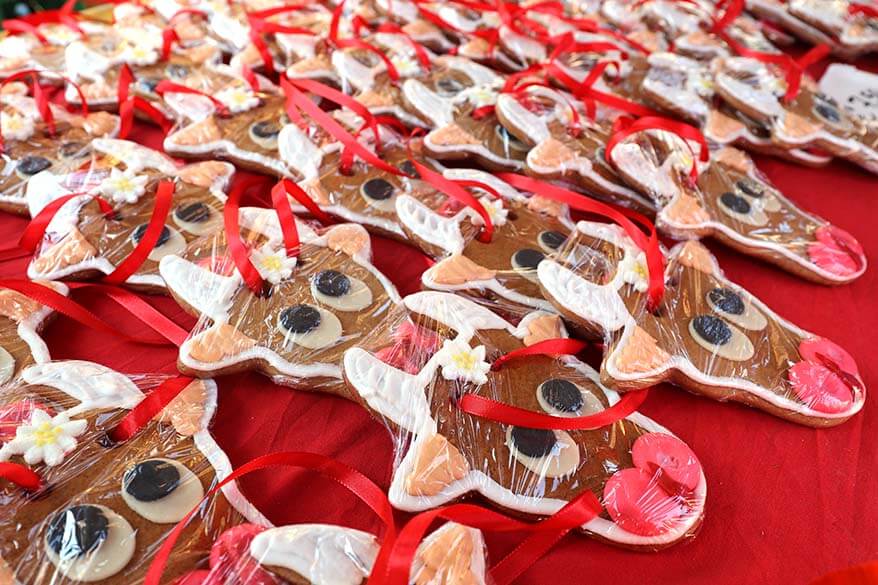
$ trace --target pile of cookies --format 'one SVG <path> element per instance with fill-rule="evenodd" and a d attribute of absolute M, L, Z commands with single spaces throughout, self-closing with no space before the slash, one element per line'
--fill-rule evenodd
<path fill-rule="evenodd" d="M 822 165 L 836 156 L 878 173 L 878 128 L 819 92 L 803 67 L 776 47 L 791 38 L 744 12 L 742 2 L 620 0 L 526 3 L 415 0 L 194 2 L 148 1 L 111 4 L 112 24 L 62 12 L 36 25 L 16 24 L 0 42 L 0 127 L 5 171 L 0 179 L 0 210 L 32 217 L 19 246 L 30 255 L 25 284 L 8 282 L 0 292 L 0 473 L 0 574 L 10 582 L 158 583 L 156 574 L 185 583 L 387 583 L 385 549 L 394 543 L 351 528 L 319 524 L 272 527 L 234 485 L 230 462 L 208 431 L 218 397 L 214 378 L 254 369 L 285 387 L 340 396 L 360 405 L 391 429 L 398 451 L 385 499 L 397 510 L 420 513 L 479 494 L 486 504 L 530 521 L 550 516 L 572 503 L 593 502 L 596 509 L 580 531 L 615 546 L 655 551 L 693 536 L 703 518 L 708 486 L 696 454 L 669 430 L 636 411 L 648 387 L 663 381 L 717 400 L 741 402 L 794 423 L 823 428 L 840 424 L 862 409 L 866 391 L 853 358 L 834 342 L 792 324 L 726 276 L 701 239 L 712 238 L 740 253 L 824 286 L 850 284 L 867 270 L 863 248 L 851 234 L 791 202 L 758 170 L 749 152 L 773 154 L 804 165 Z M 198 320 L 194 330 L 179 334 L 178 377 L 124 374 L 88 361 L 53 361 L 39 334 L 56 309 L 87 322 L 62 282 L 99 281 L 93 292 L 136 304 L 133 292 L 169 295 Z M 412 584 L 485 583 L 487 563 L 481 531 L 450 522 L 421 542 L 409 571 Z M 866 10 L 824 15 L 817 2 L 788 2 L 782 9 L 810 23 L 843 51 L 873 50 L 878 18 Z M 392 281 L 372 264 L 371 236 L 388 237 L 433 259 L 418 292 L 401 298 Z M 136 120 L 163 128 L 163 152 L 128 139 Z M 576 356 L 591 342 L 602 349 L 596 370 Z M 758 16 L 775 3 L 749 2 Z M 66 101 L 47 99 L 53 84 Z M 138 428 L 118 439 L 133 419 Z"/>

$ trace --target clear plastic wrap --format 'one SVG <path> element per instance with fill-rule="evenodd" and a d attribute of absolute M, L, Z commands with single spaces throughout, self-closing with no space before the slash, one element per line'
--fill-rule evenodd
<path fill-rule="evenodd" d="M 82 163 L 84 155 L 88 152 L 90 142 L 96 138 L 111 138 L 117 135 L 119 128 L 119 117 L 103 112 L 91 112 L 85 117 L 78 113 L 69 113 L 59 106 L 50 105 L 55 122 L 54 134 L 50 130 L 50 126 L 41 117 L 36 100 L 26 94 L 27 90 L 23 83 L 13 82 L 6 87 L 1 96 L 0 129 L 3 139 L 2 175 L 0 179 L 0 210 L 23 215 L 29 214 L 27 198 L 30 182 L 37 176 L 41 179 L 47 173 L 59 174 L 74 173 Z"/>
<path fill-rule="evenodd" d="M 809 26 L 815 28 L 834 39 L 841 52 L 847 55 L 857 55 L 878 51 L 878 18 L 865 12 L 859 13 L 851 12 L 851 8 L 859 4 L 850 1 L 830 2 L 823 2 L 819 0 L 791 0 L 786 7 L 786 11 L 795 18 Z"/>
<path fill-rule="evenodd" d="M 617 404 L 619 395 L 601 385 L 597 373 L 573 356 L 523 355 L 499 365 L 501 356 L 546 340 L 567 336 L 559 315 L 541 311 L 530 312 L 515 325 L 462 296 L 438 292 L 419 292 L 403 299 L 404 307 L 343 356 L 344 377 L 353 396 L 386 422 L 397 438 L 398 454 L 388 498 L 397 509 L 422 512 L 477 493 L 494 506 L 527 518 L 551 515 L 588 489 L 602 502 L 604 511 L 581 528 L 598 539 L 623 547 L 652 550 L 672 545 L 693 535 L 703 516 L 707 484 L 696 456 L 684 443 L 646 416 L 635 413 L 593 430 L 543 430 L 507 425 L 469 414 L 457 406 L 464 395 L 472 394 L 537 413 L 564 417 L 596 414 Z"/>
<path fill-rule="evenodd" d="M 26 465 L 41 476 L 45 488 L 30 494 L 4 481 L 0 488 L 4 504 L 0 510 L 0 558 L 13 582 L 31 584 L 85 582 L 116 584 L 140 582 L 158 547 L 177 522 L 193 509 L 211 486 L 232 472 L 228 459 L 210 435 L 209 425 L 216 406 L 216 386 L 211 380 L 192 381 L 155 419 L 146 423 L 134 437 L 120 444 L 107 440 L 107 434 L 147 393 L 169 378 L 152 375 L 128 377 L 100 365 L 81 361 L 61 361 L 35 365 L 23 371 L 21 382 L 4 390 L 0 403 L 3 420 L 0 460 Z M 165 575 L 179 577 L 209 553 L 212 541 L 226 528 L 247 521 L 265 524 L 266 520 L 245 501 L 232 482 L 196 514 L 196 520 L 184 530 Z"/>
<path fill-rule="evenodd" d="M 96 139 L 84 145 L 75 164 L 57 173 L 51 167 L 30 180 L 27 201 L 31 214 L 35 215 L 53 201 L 66 196 L 74 195 L 61 205 L 48 224 L 42 241 L 28 269 L 30 279 L 87 279 L 110 274 L 130 255 L 143 237 L 154 215 L 157 194 L 163 182 L 170 181 L 173 189 L 166 218 L 159 218 L 164 225 L 154 247 L 140 266 L 124 283 L 148 291 L 162 292 L 165 285 L 158 273 L 158 262 L 165 255 L 182 252 L 188 242 L 221 226 L 225 190 L 234 173 L 234 167 L 228 163 L 212 161 L 179 166 L 164 154 L 132 142 L 113 139 Z M 105 211 L 96 196 L 112 208 L 112 214 Z"/>
<path fill-rule="evenodd" d="M 267 528 L 252 524 L 242 524 L 228 529 L 217 538 L 211 550 L 209 568 L 193 572 L 182 582 L 186 585 L 221 583 L 228 585 L 273 585 L 279 583 L 311 585 L 360 585 L 369 577 L 380 545 L 374 535 L 358 530 L 329 524 L 298 524 Z M 428 536 L 419 546 L 412 568 L 409 582 L 415 585 L 447 585 L 451 584 L 484 585 L 489 582 L 486 571 L 486 552 L 481 531 L 453 523 L 447 523 Z"/>
<path fill-rule="evenodd" d="M 571 322 L 605 336 L 605 348 L 601 377 L 609 386 L 623 390 L 646 387 L 662 381 L 672 382 L 689 391 L 721 400 L 734 400 L 795 422 L 818 427 L 838 425 L 862 409 L 866 389 L 851 356 L 835 343 L 805 331 L 783 319 L 747 291 L 725 278 L 715 259 L 704 246 L 695 241 L 677 245 L 670 252 L 664 276 L 665 290 L 663 299 L 653 312 L 647 311 L 645 262 L 642 253 L 619 227 L 579 221 L 576 234 L 554 258 L 540 263 L 537 273 L 546 298 Z"/>
<path fill-rule="evenodd" d="M 0 41 L 0 80 L 22 71 L 31 70 L 59 73 L 63 70 L 66 46 L 80 38 L 79 33 L 69 26 L 56 22 L 46 22 L 35 26 L 36 32 L 44 38 L 44 42 L 32 32 L 26 32 L 19 34 L 6 34 Z M 88 35 L 108 35 L 111 29 L 105 24 L 85 20 L 77 23 L 80 29 Z"/>
<path fill-rule="evenodd" d="M 0 386 L 18 378 L 22 370 L 33 364 L 40 364 L 49 361 L 50 357 L 48 348 L 40 335 L 43 329 L 54 315 L 52 310 L 17 292 L 9 289 L 0 289 Z M 62 283 L 40 283 L 66 296 L 69 289 Z"/>
<path fill-rule="evenodd" d="M 287 257 L 277 216 L 273 210 L 258 208 L 242 208 L 239 215 L 243 241 L 250 251 L 250 258 L 268 286 L 262 294 L 255 294 L 243 281 L 226 249 L 226 235 L 221 231 L 191 243 L 186 250 L 162 259 L 159 269 L 170 292 L 185 309 L 199 317 L 198 323 L 180 349 L 178 367 L 187 374 L 205 377 L 252 369 L 261 371 L 278 383 L 306 390 L 322 391 L 347 395 L 341 380 L 340 357 L 344 350 L 362 342 L 363 337 L 381 324 L 387 313 L 400 299 L 391 282 L 371 265 L 371 246 L 368 234 L 360 225 L 340 224 L 318 231 L 300 221 L 296 221 L 301 245 L 298 258 Z"/>

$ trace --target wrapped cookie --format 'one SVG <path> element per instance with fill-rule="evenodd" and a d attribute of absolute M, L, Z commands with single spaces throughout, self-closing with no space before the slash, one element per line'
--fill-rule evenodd
<path fill-rule="evenodd" d="M 29 184 L 28 204 L 34 217 L 44 210 L 52 214 L 28 268 L 28 276 L 33 279 L 67 279 L 78 280 L 109 276 L 112 283 L 129 285 L 143 290 L 161 292 L 166 288 L 158 272 L 158 263 L 165 255 L 182 252 L 188 242 L 221 226 L 221 211 L 226 189 L 234 172 L 232 164 L 213 161 L 180 166 L 162 153 L 128 141 L 98 138 L 89 144 L 75 170 L 55 174 L 52 168 L 43 171 Z"/>
<path fill-rule="evenodd" d="M 730 400 L 750 405 L 790 421 L 817 427 L 838 425 L 857 413 L 863 406 L 866 391 L 854 360 L 845 350 L 828 340 L 801 329 L 780 317 L 747 291 L 725 278 L 712 254 L 695 240 L 675 246 L 669 255 L 664 274 L 665 294 L 659 305 L 648 311 L 643 253 L 618 226 L 579 221 L 576 234 L 556 256 L 539 264 L 537 272 L 544 294 L 570 322 L 604 333 L 605 349 L 600 377 L 610 386 L 622 390 L 646 387 L 661 381 L 672 382 L 689 391 L 720 400 Z"/>
<path fill-rule="evenodd" d="M 49 350 L 40 335 L 42 331 L 54 315 L 53 310 L 16 291 L 4 288 L 0 290 L 0 385 L 16 380 L 24 369 L 34 364 L 42 364 L 50 360 Z M 40 282 L 44 285 L 66 296 L 69 292 L 67 287 L 60 283 Z"/>
<path fill-rule="evenodd" d="M 216 406 L 216 385 L 207 379 L 192 382 L 154 419 L 145 423 L 136 435 L 121 443 L 107 442 L 107 435 L 149 391 L 162 384 L 187 382 L 160 376 L 129 377 L 91 362 L 65 361 L 32 366 L 22 373 L 24 383 L 6 389 L 2 399 L 4 416 L 0 460 L 26 466 L 40 477 L 43 487 L 34 495 L 5 482 L 0 486 L 5 504 L 0 512 L 0 557 L 13 582 L 38 584 L 64 582 L 127 583 L 141 580 L 157 547 L 179 520 L 199 503 L 205 491 L 232 471 L 229 461 L 212 437 L 208 428 Z M 184 543 L 170 561 L 168 576 L 179 576 L 210 551 L 211 544 L 224 529 L 247 520 L 263 524 L 266 520 L 245 501 L 233 483 L 224 487 L 222 494 L 197 513 L 199 521 L 186 528 L 180 538 Z"/>
<path fill-rule="evenodd" d="M 618 395 L 600 384 L 597 373 L 574 357 L 540 347 L 551 340 L 564 342 L 565 329 L 558 315 L 537 311 L 524 316 L 517 327 L 464 297 L 440 292 L 421 292 L 403 299 L 407 315 L 399 315 L 343 356 L 344 378 L 357 399 L 388 424 L 398 437 L 400 450 L 389 493 L 391 504 L 406 511 L 428 510 L 476 493 L 495 506 L 526 516 L 549 516 L 588 489 L 602 501 L 603 512 L 581 527 L 584 532 L 611 544 L 643 550 L 661 549 L 691 536 L 702 518 L 707 487 L 698 459 L 684 443 L 655 422 L 636 412 L 625 416 L 618 405 Z M 492 400 L 514 408 L 559 418 L 595 415 L 603 419 L 588 430 L 571 430 L 559 421 L 557 430 L 510 425 L 464 411 L 460 403 L 466 397 Z"/>

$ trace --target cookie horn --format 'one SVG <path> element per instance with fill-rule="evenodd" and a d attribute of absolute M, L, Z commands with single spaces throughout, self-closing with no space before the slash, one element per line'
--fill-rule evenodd
<path fill-rule="evenodd" d="M 169 255 L 162 259 L 159 266 L 159 271 L 173 295 L 182 302 L 217 322 L 227 321 L 233 295 L 242 282 L 236 271 L 232 276 L 223 276 L 175 255 Z"/>

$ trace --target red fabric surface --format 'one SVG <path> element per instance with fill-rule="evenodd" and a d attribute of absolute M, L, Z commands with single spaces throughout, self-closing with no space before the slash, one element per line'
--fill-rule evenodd
<path fill-rule="evenodd" d="M 862 412 L 837 429 L 815 430 L 785 422 L 752 409 L 697 397 L 663 385 L 651 393 L 641 410 L 682 437 L 700 457 L 709 483 L 706 517 L 696 539 L 659 553 L 633 553 L 602 544 L 581 535 L 569 535 L 552 552 L 521 577 L 520 583 L 564 585 L 583 583 L 806 583 L 830 571 L 878 557 L 878 408 L 870 395 Z M 357 468 L 381 486 L 388 486 L 393 458 L 391 435 L 362 409 L 339 398 L 289 390 L 253 373 L 219 379 L 220 397 L 214 432 L 235 465 L 277 450 L 307 450 L 334 457 Z M 741 256 L 710 242 L 726 273 L 796 324 L 837 341 L 857 359 L 869 392 L 878 392 L 878 364 L 874 357 L 878 312 L 875 304 L 878 276 L 874 267 L 853 285 L 833 289 L 811 284 L 756 261 Z M 878 263 L 878 178 L 840 161 L 818 171 L 763 157 L 758 165 L 793 200 L 856 235 L 872 261 Z M 306 473 L 274 470 L 250 475 L 242 481 L 244 491 L 274 523 L 317 521 L 336 523 L 378 532 L 379 526 L 371 512 L 330 481 Z M 174 349 L 137 346 L 84 328 L 62 317 L 50 325 L 45 336 L 55 359 L 89 359 L 128 373 L 175 372 Z M 417 290 L 420 272 L 428 265 L 427 259 L 409 248 L 376 237 L 374 244 L 375 264 L 392 278 L 403 294 Z M 73 296 L 106 320 L 131 320 L 115 303 L 79 290 Z M 26 219 L 0 214 L 0 248 L 14 244 L 26 225 Z M 188 329 L 195 322 L 166 297 L 150 297 L 150 302 Z M 514 535 L 488 536 L 492 560 L 499 560 L 518 540 Z M 156 148 L 160 143 L 158 132 L 138 125 L 132 137 Z M 25 259 L 0 264 L 0 277 L 23 277 Z"/>

